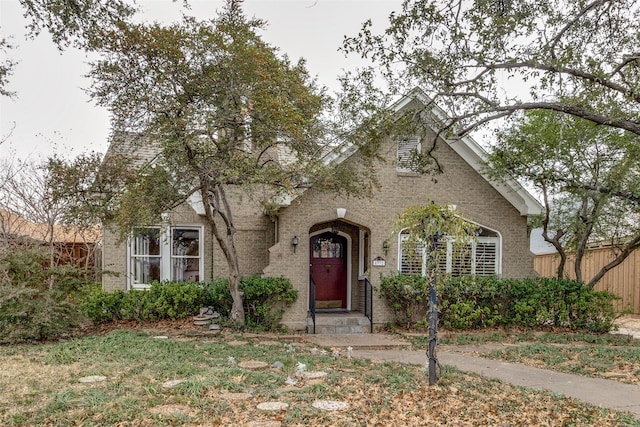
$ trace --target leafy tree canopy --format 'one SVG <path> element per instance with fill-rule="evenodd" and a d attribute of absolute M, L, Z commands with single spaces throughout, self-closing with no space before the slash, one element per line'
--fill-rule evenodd
<path fill-rule="evenodd" d="M 490 121 L 510 116 L 516 111 L 542 109 L 564 112 L 602 125 L 622 129 L 640 136 L 640 30 L 640 1 L 632 0 L 404 0 L 401 12 L 391 14 L 388 28 L 381 34 L 373 33 L 371 21 L 365 23 L 357 36 L 345 38 L 344 50 L 371 59 L 376 67 L 363 71 L 361 81 L 373 81 L 370 76 L 378 67 L 393 92 L 403 93 L 417 85 L 425 90 L 439 106 L 445 109 L 451 118 L 444 126 L 458 135 L 463 135 Z"/>
<path fill-rule="evenodd" d="M 558 270 L 558 278 L 564 277 L 564 264 L 569 250 L 576 255 L 575 273 L 578 280 L 582 280 L 582 259 L 590 243 L 611 243 L 615 255 L 608 265 L 591 279 L 589 285 L 594 286 L 607 271 L 619 264 L 634 250 L 640 247 L 640 147 L 634 134 L 609 127 L 598 126 L 587 120 L 551 111 L 529 111 L 506 129 L 498 133 L 498 139 L 490 158 L 492 169 L 500 175 L 508 174 L 522 180 L 535 187 L 543 195 L 545 211 L 542 225 L 544 239 L 553 244 L 561 258 Z"/>
<path fill-rule="evenodd" d="M 49 32 L 53 40 L 60 48 L 68 46 L 73 43 L 80 47 L 85 48 L 92 46 L 97 40 L 102 29 L 107 28 L 128 19 L 136 12 L 135 3 L 124 0 L 19 0 L 24 10 L 24 16 L 30 20 L 28 28 L 32 36 L 36 36 L 41 33 L 43 29 Z"/>
<path fill-rule="evenodd" d="M 110 184 L 98 207 L 107 209 L 102 215 L 125 236 L 134 226 L 159 223 L 162 215 L 196 194 L 202 200 L 206 218 L 227 261 L 230 273 L 229 284 L 234 301 L 232 318 L 242 324 L 242 297 L 238 288 L 240 270 L 235 241 L 235 217 L 239 201 L 249 197 L 269 205 L 272 213 L 274 205 L 308 187 L 338 191 L 357 196 L 366 194 L 372 169 L 366 159 L 373 150 L 362 152 L 365 168 L 331 160 L 350 153 L 338 140 L 353 141 L 344 122 L 329 124 L 325 112 L 331 101 L 309 76 L 303 60 L 294 63 L 262 40 L 257 33 L 264 22 L 244 17 L 239 0 L 229 0 L 220 15 L 212 21 L 199 21 L 190 17 L 170 26 L 119 23 L 116 28 L 104 31 L 95 47 L 102 59 L 93 63 L 90 75 L 94 83 L 90 91 L 92 98 L 110 110 L 113 116 L 114 137 L 107 158 L 114 152 L 126 156 L 135 151 L 151 153 L 150 159 L 142 157 L 130 165 L 138 176 L 134 179 L 117 167 L 104 167 L 98 172 L 90 165 L 84 169 L 96 177 L 115 172 L 110 179 L 96 181 Z M 86 182 L 67 172 L 62 167 L 61 174 L 79 182 Z"/>

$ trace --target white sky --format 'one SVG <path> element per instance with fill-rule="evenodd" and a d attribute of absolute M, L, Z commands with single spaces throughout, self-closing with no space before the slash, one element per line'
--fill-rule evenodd
<path fill-rule="evenodd" d="M 45 157 L 54 153 L 68 157 L 74 157 L 83 152 L 92 151 L 104 152 L 107 148 L 109 129 L 109 116 L 106 110 L 95 106 L 83 90 L 89 86 L 89 80 L 82 77 L 89 71 L 88 59 L 84 53 L 70 48 L 60 53 L 44 31 L 36 40 L 25 39 L 27 21 L 22 16 L 23 11 L 17 0 L 0 0 L 0 37 L 13 36 L 12 43 L 18 47 L 9 52 L 10 59 L 18 62 L 7 89 L 18 93 L 15 99 L 0 96 L 0 140 L 7 139 L 0 146 L 0 158 L 13 154 L 21 159 Z M 288 55 L 293 61 L 304 56 L 311 74 L 317 76 L 320 83 L 337 90 L 337 77 L 345 70 L 351 70 L 363 63 L 354 57 L 346 58 L 337 50 L 341 45 L 344 35 L 356 35 L 365 19 L 372 19 L 377 29 L 386 28 L 388 14 L 399 7 L 401 0 L 245 0 L 244 9 L 247 15 L 267 20 L 268 24 L 262 38 Z M 141 19 L 167 21 L 180 19 L 181 0 L 142 0 L 137 3 L 145 10 Z M 192 8 L 188 14 L 204 19 L 212 18 L 225 2 L 221 0 L 191 0 Z"/>

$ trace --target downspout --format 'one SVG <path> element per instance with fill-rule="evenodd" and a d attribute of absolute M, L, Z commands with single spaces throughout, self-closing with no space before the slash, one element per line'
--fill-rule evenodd
<path fill-rule="evenodd" d="M 214 279 L 214 239 L 213 228 L 209 226 L 210 230 L 211 254 L 210 278 L 210 282 L 213 283 Z"/>

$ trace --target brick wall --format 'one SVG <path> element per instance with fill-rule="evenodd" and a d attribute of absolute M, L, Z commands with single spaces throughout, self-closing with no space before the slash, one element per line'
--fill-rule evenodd
<path fill-rule="evenodd" d="M 294 306 L 285 313 L 284 323 L 293 328 L 301 328 L 307 315 L 308 293 L 308 282 L 309 232 L 315 224 L 333 220 L 339 207 L 347 209 L 345 220 L 350 223 L 370 230 L 370 259 L 380 256 L 386 260 L 386 267 L 367 266 L 370 278 L 374 286 L 379 284 L 380 274 L 391 274 L 397 272 L 398 258 L 397 236 L 392 233 L 393 221 L 406 206 L 423 204 L 430 200 L 443 204 L 454 204 L 463 216 L 485 227 L 499 232 L 502 239 L 502 276 L 512 278 L 525 277 L 533 275 L 533 258 L 530 252 L 525 218 L 483 178 L 446 144 L 439 142 L 435 153 L 445 172 L 436 176 L 421 176 L 416 174 L 398 173 L 394 162 L 396 149 L 394 143 L 389 141 L 381 148 L 389 160 L 379 165 L 378 171 L 381 188 L 375 191 L 372 199 L 362 199 L 339 197 L 312 189 L 306 192 L 288 207 L 282 209 L 279 218 L 280 244 L 270 250 L 270 263 L 265 271 L 266 275 L 283 275 L 289 277 L 300 292 L 300 297 Z M 390 319 L 391 313 L 382 301 L 374 300 L 375 321 L 382 323 Z M 290 241 L 295 234 L 300 242 L 294 255 Z M 383 252 L 382 247 L 386 239 L 391 246 L 387 256 Z M 352 293 L 358 284 L 352 279 Z M 352 273 L 356 272 L 357 253 Z M 356 309 L 356 300 L 351 300 Z"/>
<path fill-rule="evenodd" d="M 242 275 L 261 274 L 268 262 L 268 249 L 275 242 L 273 222 L 262 213 L 262 209 L 248 197 L 230 191 L 228 195 L 233 204 L 234 214 L 234 221 L 236 225 L 236 248 L 238 253 Z M 223 253 L 214 237 L 205 217 L 199 215 L 187 204 L 183 204 L 172 212 L 169 221 L 171 225 L 198 225 L 203 227 L 204 251 L 202 258 L 204 268 L 203 280 L 209 281 L 213 278 L 226 277 L 228 273 L 228 266 Z M 103 289 L 110 291 L 127 288 L 127 251 L 126 242 L 117 245 L 117 234 L 105 229 L 103 255 L 103 265 L 107 274 L 103 275 Z M 225 226 L 221 222 L 217 227 L 221 228 Z"/>
<path fill-rule="evenodd" d="M 369 231 L 369 260 L 379 256 L 386 260 L 386 267 L 365 266 L 373 285 L 379 285 L 380 274 L 392 274 L 397 271 L 398 237 L 392 233 L 392 222 L 406 206 L 423 204 L 431 200 L 443 204 L 454 204 L 463 216 L 487 228 L 497 231 L 502 239 L 502 276 L 512 278 L 533 276 L 533 257 L 530 253 L 525 218 L 449 146 L 440 140 L 434 153 L 445 171 L 441 175 L 427 176 L 397 172 L 395 162 L 396 145 L 391 140 L 382 146 L 382 153 L 388 160 L 377 167 L 381 188 L 374 190 L 373 198 L 363 199 L 342 197 L 310 189 L 279 212 L 277 237 L 275 224 L 263 214 L 261 207 L 247 195 L 228 192 L 234 206 L 234 218 L 237 228 L 236 242 L 243 275 L 263 273 L 267 276 L 287 276 L 299 292 L 299 299 L 285 314 L 283 322 L 292 329 L 305 329 L 308 305 L 309 237 L 313 226 L 335 220 L 337 208 L 347 208 L 345 221 L 352 225 L 352 309 L 359 309 L 361 297 L 358 280 L 358 227 Z M 204 224 L 205 252 L 203 258 L 205 279 L 227 276 L 226 261 L 205 220 L 194 212 L 187 204 L 173 211 L 172 224 Z M 103 284 L 105 290 L 126 289 L 126 246 L 115 244 L 115 235 L 105 230 L 103 258 L 104 268 L 118 275 L 104 275 Z M 383 323 L 391 318 L 391 312 L 384 302 L 374 297 L 375 322 Z M 297 235 L 300 242 L 295 253 L 290 240 Z M 390 242 L 389 254 L 383 254 L 382 246 L 385 240 Z M 356 167 L 357 157 L 347 160 Z"/>

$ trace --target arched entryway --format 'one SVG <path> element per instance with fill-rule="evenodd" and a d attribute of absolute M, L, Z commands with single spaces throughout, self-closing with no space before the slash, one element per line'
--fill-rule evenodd
<path fill-rule="evenodd" d="M 350 310 L 350 268 L 351 260 L 349 235 L 330 231 L 324 231 L 310 236 L 310 275 L 315 287 L 315 307 L 319 310 Z"/>

